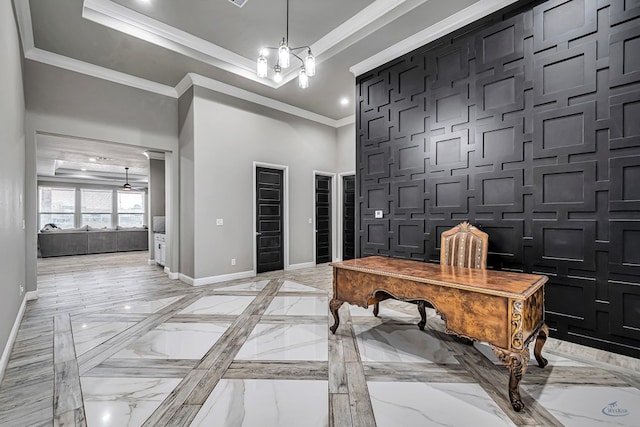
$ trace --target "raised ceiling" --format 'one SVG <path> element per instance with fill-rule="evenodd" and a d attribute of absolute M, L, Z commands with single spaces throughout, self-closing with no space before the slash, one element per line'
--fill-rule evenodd
<path fill-rule="evenodd" d="M 193 83 L 288 112 L 335 127 L 353 122 L 355 110 L 355 74 L 360 74 L 514 2 L 514 0 L 289 0 L 289 41 L 292 46 L 310 45 L 317 59 L 317 75 L 311 79 L 309 89 L 303 90 L 297 86 L 296 67 L 292 67 L 281 84 L 255 76 L 255 59 L 262 46 L 276 46 L 286 33 L 286 0 L 246 0 L 241 8 L 227 0 L 14 0 L 25 56 L 29 60 L 46 63 L 176 98 Z M 95 164 L 65 159 L 59 149 L 60 158 L 54 159 L 54 149 L 46 151 L 43 144 L 38 144 L 38 174 L 51 176 L 51 169 L 63 171 L 74 168 L 91 169 Z M 122 148 L 89 142 L 96 155 L 116 159 L 116 164 L 102 166 L 120 168 L 126 163 L 133 167 L 132 159 L 122 153 Z M 88 143 L 70 139 L 59 143 L 72 153 L 79 154 L 74 148 Z"/>
<path fill-rule="evenodd" d="M 15 0 L 25 55 L 29 59 L 45 62 L 175 97 L 179 96 L 195 77 L 219 90 L 253 94 L 280 102 L 284 110 L 289 106 L 306 111 L 312 119 L 335 126 L 347 123 L 353 118 L 355 77 L 351 70 L 376 57 L 385 62 L 385 54 L 397 56 L 428 41 L 509 4 L 515 0 L 290 0 L 289 10 L 290 18 L 289 38 L 291 46 L 310 45 L 318 59 L 317 73 L 306 90 L 298 88 L 295 68 L 291 67 L 282 84 L 276 84 L 270 79 L 258 79 L 255 74 L 255 60 L 261 47 L 277 45 L 286 32 L 286 0 L 247 0 L 241 8 L 227 0 Z M 346 106 L 339 103 L 344 97 L 350 102 Z"/>

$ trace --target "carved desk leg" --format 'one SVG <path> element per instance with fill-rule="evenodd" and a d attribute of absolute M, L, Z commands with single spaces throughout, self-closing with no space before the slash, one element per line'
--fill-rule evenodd
<path fill-rule="evenodd" d="M 340 322 L 338 311 L 341 306 L 341 305 L 345 302 L 340 300 L 334 299 L 333 298 L 330 302 L 330 309 L 335 321 L 333 326 L 329 327 L 331 331 L 334 335 L 338 327 Z"/>
<path fill-rule="evenodd" d="M 424 330 L 424 329 L 426 325 L 426 318 L 425 301 L 418 300 L 420 301 L 417 302 L 418 310 L 421 316 L 421 320 L 418 324 L 418 326 L 420 330 Z"/>
<path fill-rule="evenodd" d="M 521 411 L 524 407 L 524 403 L 522 402 L 519 390 L 519 384 L 527 368 L 529 360 L 529 352 L 528 345 L 520 352 L 513 352 L 492 346 L 491 347 L 494 353 L 503 364 L 508 368 L 510 373 L 509 384 L 509 396 L 512 407 L 517 412 Z"/>
<path fill-rule="evenodd" d="M 547 325 L 543 323 L 538 332 L 536 339 L 534 350 L 534 355 L 538 364 L 539 368 L 543 368 L 549 363 L 541 354 L 542 348 L 544 345 L 548 336 L 548 329 Z"/>
<path fill-rule="evenodd" d="M 373 313 L 375 317 L 378 317 L 379 311 L 379 301 L 376 301 L 374 304 Z"/>

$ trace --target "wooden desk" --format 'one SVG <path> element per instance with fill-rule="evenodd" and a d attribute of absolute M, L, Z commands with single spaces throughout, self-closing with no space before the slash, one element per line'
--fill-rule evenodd
<path fill-rule="evenodd" d="M 519 384 L 529 362 L 529 344 L 536 338 L 534 354 L 540 367 L 546 366 L 547 362 L 540 354 L 549 332 L 544 322 L 544 283 L 548 280 L 547 276 L 518 273 L 464 268 L 375 256 L 331 264 L 333 268 L 333 298 L 329 305 L 336 323 L 330 328 L 334 334 L 340 323 L 338 310 L 344 302 L 364 307 L 389 298 L 417 302 L 422 319 L 419 325 L 422 330 L 426 322 L 424 301 L 431 303 L 444 321 L 447 332 L 473 340 L 488 342 L 494 353 L 509 370 L 509 397 L 514 410 L 519 411 L 524 407 L 519 391 Z"/>

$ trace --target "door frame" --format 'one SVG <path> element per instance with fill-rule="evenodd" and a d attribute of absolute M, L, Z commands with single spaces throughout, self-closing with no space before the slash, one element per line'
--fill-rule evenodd
<path fill-rule="evenodd" d="M 333 262 L 338 260 L 336 251 L 337 231 L 336 226 L 337 222 L 336 206 L 337 208 L 336 197 L 336 173 L 314 170 L 312 176 L 312 217 L 312 259 L 313 265 L 316 265 L 316 226 L 316 176 L 324 176 L 331 177 L 331 226 L 332 227 L 331 234 L 332 255 L 331 256 Z"/>
<path fill-rule="evenodd" d="M 257 275 L 257 241 L 256 237 L 257 229 L 256 225 L 257 219 L 257 209 L 256 205 L 257 195 L 257 167 L 283 170 L 283 209 L 282 213 L 283 217 L 283 230 L 282 239 L 284 260 L 283 261 L 283 270 L 289 270 L 289 173 L 288 166 L 255 161 L 254 160 L 252 173 L 253 177 L 252 188 L 253 186 L 253 196 L 252 200 L 253 210 L 252 233 L 253 261 L 253 276 Z"/>
<path fill-rule="evenodd" d="M 346 176 L 354 176 L 354 180 L 356 174 L 355 171 L 343 172 L 338 174 L 338 202 L 337 209 L 339 221 L 338 236 L 337 235 L 338 245 L 337 258 L 339 261 L 343 261 L 343 249 L 344 237 L 343 233 L 344 225 L 344 196 L 343 198 L 344 192 L 343 178 Z"/>

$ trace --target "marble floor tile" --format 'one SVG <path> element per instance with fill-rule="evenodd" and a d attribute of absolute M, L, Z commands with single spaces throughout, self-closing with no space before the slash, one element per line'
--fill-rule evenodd
<path fill-rule="evenodd" d="M 104 378 L 82 377 L 81 381 L 86 418 L 88 427 L 99 426 L 141 426 L 145 421 L 177 385 L 182 380 L 174 378 Z"/>
<path fill-rule="evenodd" d="M 123 331 L 136 324 L 136 322 L 118 322 L 72 321 L 73 338 L 75 346 L 76 356 L 79 356 L 89 350 L 98 345 L 103 343 L 114 336 Z"/>
<path fill-rule="evenodd" d="M 453 354 L 443 345 L 442 341 L 435 337 L 428 331 L 421 331 L 414 325 L 391 324 L 367 325 L 354 324 L 353 327 L 362 361 L 369 362 L 426 362 L 442 364 L 458 364 Z"/>
<path fill-rule="evenodd" d="M 275 296 L 263 315 L 287 315 L 298 316 L 302 315 L 315 316 L 328 315 L 328 297 L 316 297 L 306 296 L 302 297 L 296 296 Z"/>
<path fill-rule="evenodd" d="M 163 308 L 181 298 L 179 295 L 175 297 L 171 297 L 154 300 L 134 301 L 129 302 L 118 305 L 106 311 L 114 313 L 137 313 L 148 314 L 153 313 Z"/>
<path fill-rule="evenodd" d="M 174 359 L 201 359 L 227 329 L 230 323 L 165 323 L 148 332 L 140 338 L 122 350 L 116 353 L 112 358 L 151 358 Z"/>
<path fill-rule="evenodd" d="M 537 401 L 567 427 L 616 426 L 640 426 L 640 390 L 630 387 L 585 386 L 581 385 L 520 385 Z"/>
<path fill-rule="evenodd" d="M 279 290 L 281 292 L 323 292 L 322 290 L 309 286 L 294 282 L 286 279 Z"/>
<path fill-rule="evenodd" d="M 478 384 L 460 383 L 434 383 L 398 382 L 367 382 L 377 427 L 416 426 L 468 426 L 481 427 L 514 426 L 511 421 L 484 390 Z"/>
<path fill-rule="evenodd" d="M 542 356 L 548 360 L 550 366 L 574 366 L 579 367 L 583 366 L 586 367 L 587 365 L 578 361 L 551 353 L 545 351 L 543 346 Z M 474 347 L 482 354 L 493 363 L 497 365 L 503 365 L 497 358 L 491 349 L 489 344 L 474 342 Z M 529 366 L 533 365 L 537 366 L 537 362 L 534 356 L 534 343 L 529 345 L 530 355 Z"/>
<path fill-rule="evenodd" d="M 251 427 L 255 426 L 266 427 L 328 426 L 328 381 L 278 380 L 223 380 L 219 382 L 194 419 L 190 426 L 220 426 Z"/>
<path fill-rule="evenodd" d="M 262 280 L 260 281 L 250 282 L 216 288 L 214 291 L 262 291 L 266 286 L 269 282 L 269 280 Z"/>
<path fill-rule="evenodd" d="M 236 356 L 234 360 L 328 360 L 328 326 L 324 324 L 258 324 L 251 333 L 245 343 Z"/>
<path fill-rule="evenodd" d="M 255 298 L 254 296 L 238 296 L 214 295 L 212 296 L 204 296 L 179 312 L 179 314 L 241 314 L 246 308 Z"/>

